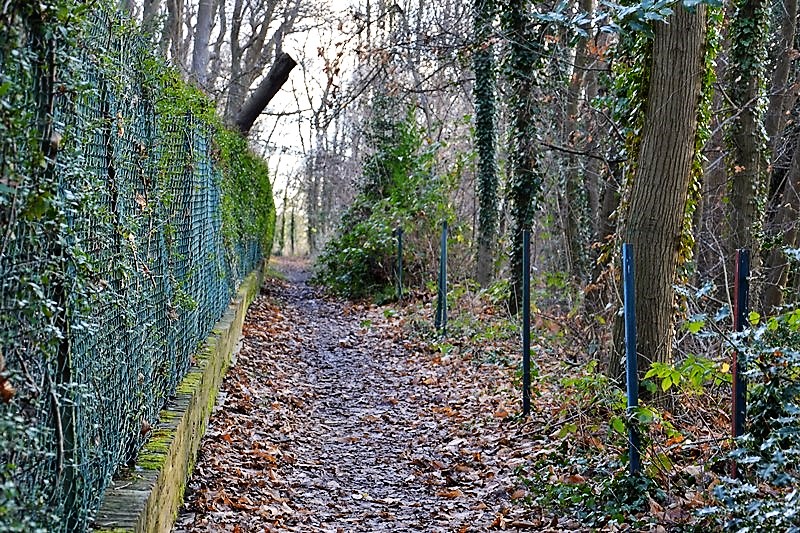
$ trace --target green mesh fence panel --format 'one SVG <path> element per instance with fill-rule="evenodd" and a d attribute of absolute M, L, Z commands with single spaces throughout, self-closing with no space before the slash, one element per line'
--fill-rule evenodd
<path fill-rule="evenodd" d="M 219 164 L 214 126 L 190 114 L 160 115 L 142 63 L 152 45 L 112 16 L 93 13 L 87 23 L 65 28 L 59 39 L 50 38 L 55 27 L 26 16 L 5 13 L 0 27 L 0 89 L 0 353 L 3 359 L 0 399 L 0 530 L 82 531 L 87 528 L 112 477 L 134 459 L 161 410 L 190 366 L 191 358 L 228 305 L 241 279 L 258 265 L 264 253 L 261 236 L 249 235 L 230 243 L 224 238 L 222 209 L 225 168 Z M 10 385 L 17 391 L 3 398 Z M 68 46 L 58 44 L 67 35 Z"/>
<path fill-rule="evenodd" d="M 54 405 L 58 399 L 54 384 L 61 329 L 57 319 L 58 301 L 55 274 L 59 269 L 58 250 L 47 237 L 54 234 L 54 227 L 36 215 L 44 209 L 54 190 L 52 177 L 45 175 L 32 147 L 41 145 L 41 133 L 36 125 L 41 122 L 42 106 L 36 90 L 41 88 L 41 80 L 37 77 L 42 59 L 39 47 L 34 47 L 26 27 L 16 29 L 8 24 L 0 24 L 0 89 L 3 93 L 0 126 L 0 304 L 0 353 L 4 360 L 5 374 L 18 390 L 14 399 L 0 405 L 0 508 L 5 509 L 0 521 L 4 529 L 34 529 L 62 513 L 57 484 L 57 474 L 61 469 L 63 458 L 56 445 Z"/>

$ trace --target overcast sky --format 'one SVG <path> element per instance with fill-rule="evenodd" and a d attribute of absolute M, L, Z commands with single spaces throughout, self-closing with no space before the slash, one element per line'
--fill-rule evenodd
<path fill-rule="evenodd" d="M 297 113 L 299 104 L 300 115 L 294 114 L 281 117 L 266 116 L 260 120 L 261 138 L 269 137 L 270 145 L 280 149 L 269 157 L 269 164 L 275 180 L 275 189 L 276 195 L 285 188 L 288 177 L 301 168 L 304 151 L 309 149 L 310 140 L 313 134 L 310 122 L 309 95 L 314 105 L 318 105 L 321 97 L 321 84 L 325 83 L 324 64 L 317 51 L 320 46 L 327 48 L 328 43 L 338 41 L 343 37 L 338 30 L 337 24 L 331 24 L 329 20 L 318 21 L 320 25 L 288 35 L 283 45 L 285 51 L 298 61 L 305 63 L 305 72 L 300 64 L 291 73 L 288 81 L 267 108 L 266 113 Z M 325 11 L 336 19 L 346 19 L 348 9 L 355 4 L 356 0 L 329 0 L 318 3 L 327 7 Z M 313 21 L 304 21 L 298 27 L 316 26 Z"/>

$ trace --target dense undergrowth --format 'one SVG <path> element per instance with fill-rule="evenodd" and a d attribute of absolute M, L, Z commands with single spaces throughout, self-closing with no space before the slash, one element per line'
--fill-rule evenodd
<path fill-rule="evenodd" d="M 800 311 L 789 312 L 764 322 L 751 314 L 751 328 L 739 336 L 727 335 L 710 320 L 694 318 L 683 325 L 698 345 L 717 347 L 714 357 L 684 354 L 675 365 L 655 365 L 643 381 L 643 387 L 668 391 L 672 405 L 669 410 L 644 404 L 629 418 L 623 389 L 604 374 L 592 346 L 592 324 L 581 317 L 567 301 L 551 310 L 534 309 L 532 334 L 533 356 L 533 411 L 529 420 L 510 412 L 508 420 L 521 424 L 528 445 L 524 463 L 515 469 L 527 492 L 516 502 L 535 523 L 557 530 L 563 527 L 585 529 L 605 528 L 683 531 L 706 530 L 755 531 L 791 530 L 799 526 L 796 483 L 800 430 L 798 395 L 800 391 L 800 354 L 797 349 L 800 332 Z M 453 288 L 449 296 L 451 315 L 446 337 L 435 331 L 432 325 L 433 292 L 404 304 L 409 336 L 448 357 L 462 357 L 477 365 L 497 365 L 508 368 L 508 378 L 521 388 L 520 331 L 518 320 L 509 316 L 503 304 L 506 288 L 501 283 L 483 291 L 466 282 Z M 734 442 L 730 437 L 730 357 L 735 346 L 745 354 L 749 384 L 747 434 Z M 634 478 L 628 474 L 627 437 L 629 425 L 636 425 L 642 437 L 643 472 Z M 541 301 L 558 301 L 558 295 L 543 282 L 534 291 Z M 734 460 L 737 465 L 737 479 L 730 477 Z M 717 313 L 721 323 L 727 312 Z"/>
<path fill-rule="evenodd" d="M 719 292 L 710 283 L 700 288 L 678 287 L 683 320 L 679 324 L 673 362 L 653 364 L 642 377 L 641 388 L 666 400 L 658 406 L 642 403 L 634 412 L 627 411 L 624 387 L 606 375 L 612 309 L 589 316 L 567 274 L 537 272 L 534 283 L 534 413 L 527 425 L 527 437 L 536 444 L 517 473 L 529 490 L 524 502 L 531 512 L 563 526 L 558 517 L 571 517 L 582 528 L 618 527 L 752 531 L 800 529 L 797 507 L 800 497 L 795 487 L 800 464 L 800 311 L 790 309 L 766 320 L 751 312 L 749 326 L 743 334 L 731 334 L 731 310 L 713 297 Z M 403 258 L 412 300 L 405 303 L 414 334 L 432 350 L 486 364 L 506 366 L 519 387 L 520 379 L 519 319 L 509 315 L 506 305 L 509 288 L 506 280 L 480 291 L 459 269 L 448 295 L 452 315 L 444 338 L 432 329 L 440 220 L 453 222 L 454 216 L 445 199 L 456 182 L 431 175 L 437 147 L 425 141 L 411 111 L 402 119 L 374 123 L 373 154 L 366 162 L 362 190 L 318 260 L 316 280 L 341 295 L 387 302 L 394 293 L 397 227 L 407 235 Z M 733 352 L 738 351 L 747 371 L 749 413 L 744 437 L 730 438 L 731 369 Z M 637 477 L 628 476 L 628 431 L 633 425 L 642 437 L 643 470 Z M 470 254 L 458 230 L 449 240 L 451 247 Z"/>

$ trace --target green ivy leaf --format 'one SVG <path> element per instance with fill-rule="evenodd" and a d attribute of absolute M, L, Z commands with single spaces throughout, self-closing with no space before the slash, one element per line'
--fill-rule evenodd
<path fill-rule="evenodd" d="M 626 429 L 625 424 L 621 417 L 615 416 L 611 421 L 611 426 L 613 430 L 623 435 L 627 434 L 626 433 Z"/>
<path fill-rule="evenodd" d="M 696 315 L 692 320 L 686 323 L 685 327 L 688 332 L 693 335 L 699 333 L 706 324 L 706 315 Z"/>

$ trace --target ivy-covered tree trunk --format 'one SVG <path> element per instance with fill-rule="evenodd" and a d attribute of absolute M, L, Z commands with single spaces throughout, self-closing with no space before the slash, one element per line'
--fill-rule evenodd
<path fill-rule="evenodd" d="M 706 9 L 701 4 L 691 12 L 680 5 L 666 23 L 655 22 L 649 87 L 642 136 L 623 234 L 623 239 L 633 245 L 637 275 L 635 289 L 639 362 L 639 370 L 642 374 L 654 362 L 668 362 L 671 358 L 675 297 L 674 286 L 684 226 L 684 216 L 695 154 L 695 140 L 704 66 L 706 35 Z M 618 377 L 622 352 L 621 343 L 616 343 L 616 356 L 611 360 L 610 372 L 613 377 Z"/>
<path fill-rule="evenodd" d="M 486 286 L 491 281 L 498 222 L 498 198 L 497 193 L 498 183 L 496 157 L 496 120 L 495 91 L 496 81 L 494 47 L 491 41 L 495 8 L 493 0 L 474 0 L 474 27 L 476 46 L 473 60 L 475 75 L 475 83 L 473 92 L 475 112 L 475 141 L 478 155 L 477 188 L 479 207 L 476 271 L 476 279 L 481 286 Z"/>
<path fill-rule="evenodd" d="M 764 136 L 764 115 L 762 103 L 767 40 L 768 36 L 768 4 L 766 0 L 738 0 L 731 30 L 731 49 L 729 55 L 729 94 L 735 115 L 729 133 L 730 173 L 729 211 L 728 215 L 730 230 L 727 253 L 731 265 L 733 253 L 738 248 L 750 248 L 753 261 L 757 265 L 760 245 L 757 237 L 760 233 L 766 193 L 766 140 Z"/>
<path fill-rule="evenodd" d="M 537 138 L 535 125 L 536 111 L 534 90 L 536 86 L 537 69 L 541 56 L 541 42 L 535 32 L 538 28 L 530 18 L 529 0 L 521 0 L 507 5 L 502 16 L 504 29 L 509 41 L 509 53 L 507 75 L 511 91 L 509 102 L 509 113 L 512 117 L 509 144 L 509 162 L 510 172 L 509 199 L 511 215 L 511 239 L 512 245 L 510 265 L 510 278 L 511 292 L 509 299 L 509 309 L 515 314 L 521 306 L 522 282 L 522 246 L 523 230 L 532 228 L 536 201 L 541 191 L 542 179 L 537 160 L 536 143 Z"/>

